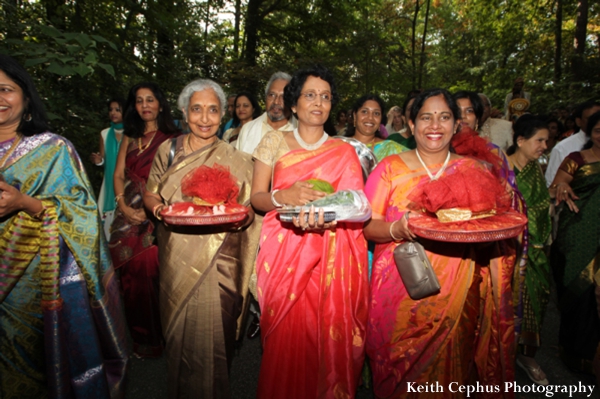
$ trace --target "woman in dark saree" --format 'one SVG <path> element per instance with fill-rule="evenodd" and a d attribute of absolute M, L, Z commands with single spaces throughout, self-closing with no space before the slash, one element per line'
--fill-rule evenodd
<path fill-rule="evenodd" d="M 124 119 L 125 130 L 118 154 L 114 177 L 114 187 L 117 209 L 111 229 L 110 248 L 115 269 L 119 270 L 123 292 L 127 320 L 134 345 L 134 354 L 140 357 L 156 357 L 161 355 L 163 344 L 158 306 L 158 248 L 154 241 L 154 225 L 144 210 L 142 198 L 154 156 L 160 144 L 177 132 L 171 115 L 169 106 L 161 89 L 155 83 L 139 83 L 130 90 L 126 103 Z"/>
<path fill-rule="evenodd" d="M 586 130 L 589 140 L 581 151 L 569 154 L 562 163 L 550 188 L 550 195 L 556 198 L 557 203 L 565 202 L 559 217 L 558 235 L 552 246 L 551 263 L 557 288 L 558 304 L 561 315 L 559 342 L 561 358 L 571 368 L 582 372 L 593 373 L 592 364 L 599 361 L 600 325 L 598 302 L 595 291 L 600 283 L 600 118 L 600 111 L 590 116 Z"/>

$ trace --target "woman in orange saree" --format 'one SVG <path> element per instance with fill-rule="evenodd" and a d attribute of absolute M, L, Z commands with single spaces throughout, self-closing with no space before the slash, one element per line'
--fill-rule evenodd
<path fill-rule="evenodd" d="M 395 265 L 393 251 L 400 242 L 417 238 L 408 228 L 407 218 L 410 193 L 418 186 L 442 175 L 464 168 L 484 168 L 481 164 L 472 159 L 460 157 L 449 152 L 450 139 L 458 126 L 458 110 L 446 90 L 434 89 L 423 93 L 413 105 L 411 126 L 417 142 L 417 149 L 385 158 L 370 175 L 365 190 L 373 209 L 372 221 L 364 228 L 367 239 L 377 242 L 372 273 L 367 338 L 367 353 L 371 361 L 375 395 L 379 398 L 405 398 L 412 397 L 451 398 L 461 394 L 456 391 L 459 386 L 479 382 L 481 387 L 478 397 L 513 397 L 512 392 L 504 392 L 503 381 L 514 381 L 514 324 L 510 283 L 514 262 L 514 255 L 504 255 L 500 245 L 450 243 L 418 239 L 424 248 L 442 287 L 439 294 L 415 301 L 409 297 Z M 417 387 L 426 385 L 428 392 L 418 392 Z"/>
<path fill-rule="evenodd" d="M 267 212 L 263 222 L 258 259 L 256 264 L 258 300 L 261 307 L 261 336 L 264 350 L 259 379 L 258 398 L 313 398 L 354 397 L 364 358 L 364 344 L 366 332 L 368 283 L 366 242 L 362 234 L 362 223 L 324 223 L 322 213 L 311 212 L 307 221 L 301 216 L 293 223 L 281 223 L 275 210 L 280 204 L 301 205 L 325 195 L 312 189 L 309 179 L 324 179 L 337 190 L 363 189 L 362 170 L 353 147 L 340 140 L 328 139 L 322 128 L 336 95 L 330 73 L 316 66 L 313 70 L 298 72 L 285 90 L 285 101 L 298 116 L 298 132 L 269 132 L 254 152 L 255 162 L 252 202 L 255 208 Z"/>

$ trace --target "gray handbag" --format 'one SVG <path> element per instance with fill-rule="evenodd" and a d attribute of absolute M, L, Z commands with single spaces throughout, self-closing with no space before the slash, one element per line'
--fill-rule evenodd
<path fill-rule="evenodd" d="M 396 247 L 394 251 L 394 259 L 401 278 L 410 297 L 414 300 L 425 298 L 439 293 L 441 288 L 440 284 L 429 260 L 426 255 L 424 248 L 421 244 L 415 241 L 406 241 Z"/>

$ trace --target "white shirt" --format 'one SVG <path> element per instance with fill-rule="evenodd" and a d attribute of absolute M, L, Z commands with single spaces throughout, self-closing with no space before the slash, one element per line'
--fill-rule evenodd
<path fill-rule="evenodd" d="M 549 187 L 554 179 L 559 168 L 563 161 L 570 153 L 580 151 L 587 141 L 586 135 L 581 129 L 579 132 L 559 142 L 551 151 L 550 158 L 545 176 L 547 185 Z"/>
<path fill-rule="evenodd" d="M 505 120 L 488 117 L 484 124 L 480 128 L 480 136 L 488 138 L 491 142 L 499 147 L 505 152 L 511 144 L 512 146 L 513 134 L 512 123 Z"/>
<path fill-rule="evenodd" d="M 274 129 L 268 122 L 268 117 L 266 112 L 252 121 L 247 123 L 242 127 L 237 139 L 234 144 L 234 148 L 252 155 L 255 149 L 258 145 L 263 137 L 269 132 L 274 130 L 283 131 L 291 131 L 297 127 L 297 120 L 292 116 L 285 125 L 278 129 Z"/>

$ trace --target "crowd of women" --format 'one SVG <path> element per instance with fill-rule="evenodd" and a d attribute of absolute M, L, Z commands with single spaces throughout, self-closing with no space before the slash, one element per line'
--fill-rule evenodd
<path fill-rule="evenodd" d="M 211 80 L 198 79 L 185 86 L 176 102 L 188 131 L 183 135 L 173 120 L 167 98 L 155 83 L 141 83 L 132 87 L 126 100 L 110 99 L 108 106 L 111 127 L 101 132 L 100 151 L 90 158 L 106 172 L 97 203 L 80 159 L 70 142 L 50 131 L 42 102 L 29 75 L 12 57 L 0 56 L 0 360 L 0 397 L 122 397 L 129 356 L 150 357 L 167 356 L 169 397 L 229 397 L 229 372 L 250 299 L 249 283 L 255 274 L 254 295 L 261 309 L 262 358 L 258 392 L 259 398 L 352 398 L 360 384 L 372 384 L 376 397 L 453 397 L 451 391 L 414 393 L 410 384 L 451 383 L 495 386 L 514 379 L 515 366 L 522 367 L 537 385 L 550 383 L 534 358 L 554 274 L 562 319 L 559 343 L 570 366 L 589 372 L 600 355 L 600 322 L 595 289 L 599 285 L 600 111 L 587 119 L 585 147 L 567 157 L 547 190 L 539 160 L 548 150 L 549 122 L 528 114 L 515 121 L 512 146 L 506 152 L 477 133 L 484 106 L 476 93 L 433 89 L 411 94 L 402 108 L 393 106 L 388 115 L 382 98 L 371 93 L 358 98 L 349 112 L 338 112 L 336 130 L 346 139 L 328 135 L 324 127 L 339 99 L 332 73 L 321 65 L 296 72 L 284 90 L 284 104 L 298 120 L 296 130 L 267 132 L 251 156 L 232 147 L 243 125 L 260 115 L 260 106 L 251 93 L 240 93 L 234 98 L 234 127 L 217 136 L 228 103 L 221 87 Z M 457 176 L 479 176 L 464 183 L 475 192 L 494 186 L 509 208 L 528 217 L 527 229 L 516 238 L 484 243 L 453 243 L 419 238 L 408 224 L 419 210 L 417 198 L 434 182 Z M 246 217 L 234 223 L 186 226 L 164 222 L 166 211 L 189 198 L 186 180 L 198 171 L 220 177 L 210 185 L 229 188 L 227 201 L 244 206 Z M 419 241 L 441 287 L 436 294 L 413 300 L 393 261 L 399 244 Z M 327 195 L 309 182 L 315 179 L 328 181 L 334 189 L 364 191 L 373 213 L 367 222 L 329 221 L 322 210 L 303 206 Z M 550 263 L 547 248 L 552 236 L 552 196 L 561 207 Z M 302 207 L 291 223 L 282 221 L 277 210 L 283 206 Z M 492 390 L 481 396 L 514 397 L 514 393 Z M 364 154 L 370 154 L 378 166 L 365 169 Z"/>

